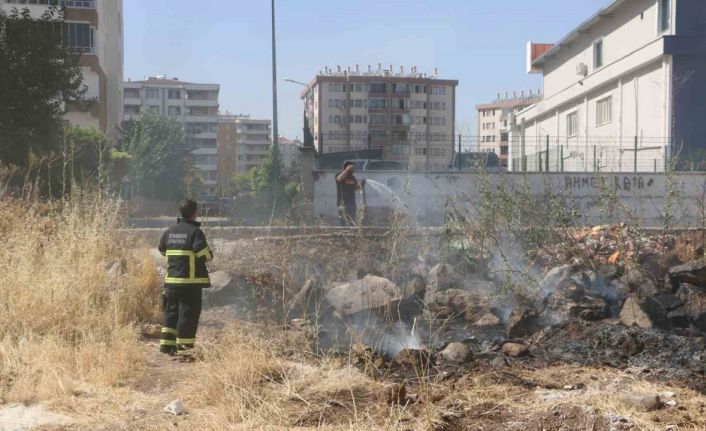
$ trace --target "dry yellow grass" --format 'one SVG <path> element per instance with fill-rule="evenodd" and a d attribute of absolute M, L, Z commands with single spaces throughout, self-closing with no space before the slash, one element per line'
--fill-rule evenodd
<path fill-rule="evenodd" d="M 133 376 L 142 362 L 137 326 L 138 322 L 153 320 L 156 315 L 159 286 L 155 269 L 146 256 L 133 256 L 116 229 L 120 226 L 119 203 L 93 194 L 76 194 L 65 201 L 46 204 L 6 199 L 0 203 L 0 211 L 3 215 L 0 227 L 3 246 L 0 250 L 0 352 L 0 395 L 8 401 L 32 402 L 37 401 L 50 401 L 54 404 L 67 403 L 72 395 L 88 386 L 113 386 Z"/>

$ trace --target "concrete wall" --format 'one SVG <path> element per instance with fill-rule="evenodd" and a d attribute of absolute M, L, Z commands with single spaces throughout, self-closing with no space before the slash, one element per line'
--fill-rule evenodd
<path fill-rule="evenodd" d="M 601 204 L 601 198 L 613 193 L 629 212 L 637 216 L 646 227 L 662 227 L 665 212 L 671 213 L 679 227 L 695 227 L 704 224 L 701 208 L 706 184 L 706 174 L 650 174 L 616 173 L 595 175 L 591 174 L 552 173 L 546 174 L 534 173 L 528 174 L 508 173 L 503 174 L 488 174 L 489 181 L 496 186 L 502 183 L 509 187 L 513 184 L 520 189 L 528 184 L 533 194 L 540 194 L 547 190 L 560 195 L 573 204 L 579 213 L 581 223 L 591 225 L 614 222 L 629 222 L 625 212 L 611 220 L 606 215 L 606 206 Z M 478 189 L 484 177 L 470 173 L 436 172 L 414 173 L 392 172 L 362 172 L 357 174 L 358 179 L 370 179 L 386 185 L 395 195 L 377 193 L 372 186 L 366 186 L 366 202 L 372 214 L 381 215 L 393 208 L 398 208 L 422 225 L 435 226 L 443 224 L 449 203 L 454 202 L 470 210 L 479 197 Z M 314 172 L 314 217 L 333 223 L 337 219 L 335 172 L 329 171 Z M 674 198 L 665 199 L 670 189 Z M 358 203 L 362 205 L 362 195 Z"/>

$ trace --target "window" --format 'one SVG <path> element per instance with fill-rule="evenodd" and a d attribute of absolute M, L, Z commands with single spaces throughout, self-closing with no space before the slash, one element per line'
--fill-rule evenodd
<path fill-rule="evenodd" d="M 384 83 L 372 83 L 370 84 L 369 85 L 369 92 L 372 93 L 386 93 L 386 84 Z"/>
<path fill-rule="evenodd" d="M 168 115 L 171 116 L 180 116 L 181 114 L 181 107 L 177 106 L 169 106 L 168 109 Z"/>
<path fill-rule="evenodd" d="M 140 112 L 140 106 L 132 105 L 125 105 L 124 108 L 124 114 L 127 115 L 138 115 Z"/>
<path fill-rule="evenodd" d="M 383 125 L 386 124 L 386 116 L 383 114 L 373 114 L 369 116 L 369 124 L 379 125 Z"/>
<path fill-rule="evenodd" d="M 88 23 L 74 23 L 70 22 L 65 25 L 64 29 L 65 35 L 64 33 L 65 42 L 69 48 L 75 49 L 83 53 L 94 53 L 94 32 Z"/>
<path fill-rule="evenodd" d="M 363 100 L 361 99 L 355 99 L 355 107 L 358 108 L 362 108 L 363 106 Z"/>
<path fill-rule="evenodd" d="M 603 40 L 598 40 L 600 41 L 595 42 L 593 46 L 593 64 L 595 70 L 603 66 Z"/>
<path fill-rule="evenodd" d="M 187 115 L 192 116 L 203 116 L 216 115 L 216 113 L 211 111 L 208 107 L 189 107 Z"/>
<path fill-rule="evenodd" d="M 159 99 L 159 89 L 153 88 L 148 88 L 146 91 L 146 98 L 149 99 Z"/>
<path fill-rule="evenodd" d="M 658 12 L 658 32 L 660 33 L 665 32 L 669 30 L 671 25 L 671 0 L 658 0 L 659 7 Z"/>
<path fill-rule="evenodd" d="M 370 99 L 369 102 L 369 108 L 372 109 L 384 109 L 386 106 L 386 99 Z"/>
<path fill-rule="evenodd" d="M 573 137 L 578 135 L 578 113 L 574 112 L 567 115 L 566 120 L 567 137 Z"/>
<path fill-rule="evenodd" d="M 129 98 L 138 99 L 140 98 L 140 93 L 139 89 L 125 89 L 124 92 L 124 98 L 127 99 Z"/>
<path fill-rule="evenodd" d="M 444 87 L 432 87 L 432 94 L 435 95 L 445 95 L 446 93 L 446 88 Z"/>
<path fill-rule="evenodd" d="M 413 122 L 413 117 L 409 115 L 396 115 L 395 118 L 395 124 L 398 125 L 411 125 Z"/>
<path fill-rule="evenodd" d="M 596 122 L 596 126 L 601 126 L 610 123 L 612 120 L 612 97 L 608 97 L 598 101 L 596 107 L 597 105 Z"/>
<path fill-rule="evenodd" d="M 400 94 L 410 93 L 410 86 L 407 84 L 393 84 L 393 93 Z"/>
<path fill-rule="evenodd" d="M 171 99 L 181 99 L 181 91 L 179 90 L 168 90 L 168 98 Z"/>
<path fill-rule="evenodd" d="M 384 130 L 372 130 L 371 129 L 370 134 L 371 139 L 380 139 L 378 140 L 386 139 L 386 131 Z"/>

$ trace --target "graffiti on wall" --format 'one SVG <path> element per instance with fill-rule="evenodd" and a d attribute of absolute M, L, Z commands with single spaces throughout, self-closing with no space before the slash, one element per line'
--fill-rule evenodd
<path fill-rule="evenodd" d="M 656 185 L 655 179 L 649 176 L 628 176 L 609 175 L 605 176 L 566 176 L 564 179 L 564 189 L 569 190 L 598 189 L 605 189 L 611 187 L 617 190 L 626 191 L 641 190 L 654 188 Z"/>

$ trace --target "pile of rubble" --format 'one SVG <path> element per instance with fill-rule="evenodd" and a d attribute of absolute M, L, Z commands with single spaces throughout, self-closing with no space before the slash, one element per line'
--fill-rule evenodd
<path fill-rule="evenodd" d="M 537 265 L 529 273 L 541 275 L 524 286 L 506 285 L 502 282 L 511 278 L 489 273 L 468 273 L 459 267 L 444 263 L 433 264 L 423 257 L 412 263 L 404 278 L 396 281 L 359 271 L 362 277 L 351 281 L 327 283 L 311 279 L 287 305 L 294 327 L 309 331 L 329 345 L 355 346 L 351 351 L 361 364 L 371 364 L 377 369 L 384 363 L 398 369 L 421 367 L 434 368 L 478 364 L 500 367 L 517 360 L 547 363 L 565 362 L 655 370 L 655 377 L 663 370 L 671 370 L 663 377 L 692 379 L 692 386 L 703 386 L 692 377 L 705 374 L 706 344 L 702 335 L 706 333 L 706 258 L 696 258 L 704 249 L 694 245 L 694 239 L 669 237 L 639 238 L 618 245 L 624 227 L 584 230 L 575 236 L 584 247 L 591 246 L 591 259 L 582 264 L 562 264 L 543 270 Z"/>

